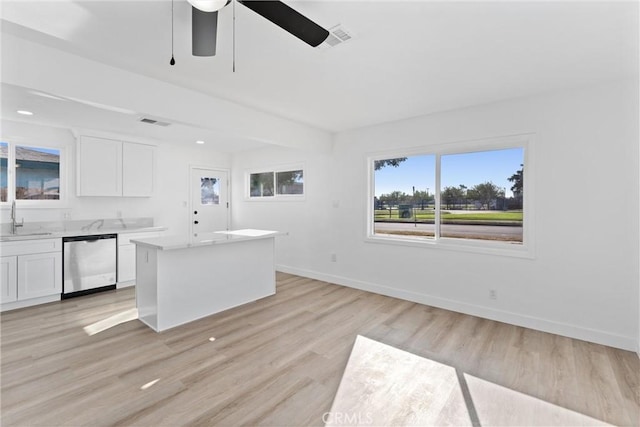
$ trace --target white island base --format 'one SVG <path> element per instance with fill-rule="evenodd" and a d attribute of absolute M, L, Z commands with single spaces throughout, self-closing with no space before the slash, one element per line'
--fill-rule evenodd
<path fill-rule="evenodd" d="M 284 233 L 261 230 L 239 230 L 235 231 L 210 233 L 204 240 L 201 236 L 196 242 L 174 236 L 135 240 L 136 246 L 136 301 L 140 321 L 159 332 L 262 298 L 275 294 L 275 259 L 274 255 L 275 237 Z"/>

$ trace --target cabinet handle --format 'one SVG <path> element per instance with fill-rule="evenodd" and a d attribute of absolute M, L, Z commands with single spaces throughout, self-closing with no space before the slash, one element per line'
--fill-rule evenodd
<path fill-rule="evenodd" d="M 198 224 L 199 223 L 196 219 L 196 221 L 194 221 L 194 224 Z"/>
<path fill-rule="evenodd" d="M 195 213 L 197 216 L 198 212 L 199 211 L 194 211 L 194 215 Z"/>

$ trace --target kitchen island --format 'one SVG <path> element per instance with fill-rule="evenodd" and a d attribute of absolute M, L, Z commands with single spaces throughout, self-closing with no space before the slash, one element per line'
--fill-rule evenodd
<path fill-rule="evenodd" d="M 136 245 L 136 298 L 139 320 L 159 332 L 262 298 L 275 294 L 275 237 L 286 233 L 264 230 L 246 229 L 208 233 L 194 238 L 174 236 L 133 240 Z"/>

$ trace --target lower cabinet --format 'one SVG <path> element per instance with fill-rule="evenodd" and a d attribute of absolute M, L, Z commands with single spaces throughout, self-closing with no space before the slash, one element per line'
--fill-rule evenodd
<path fill-rule="evenodd" d="M 0 258 L 0 303 L 13 302 L 17 300 L 17 256 L 4 256 Z"/>
<path fill-rule="evenodd" d="M 3 255 L 0 259 L 0 303 L 11 303 L 24 300 L 62 294 L 62 250 L 61 239 L 42 239 L 14 242 L 2 242 L 2 249 Z"/>
<path fill-rule="evenodd" d="M 49 253 L 26 255 L 17 256 L 17 296 L 19 300 L 58 294 L 62 292 L 62 254 L 59 252 L 55 253 Z"/>
<path fill-rule="evenodd" d="M 127 244 L 118 246 L 118 261 L 117 282 L 126 282 L 135 280 L 136 276 L 136 244 Z"/>
<path fill-rule="evenodd" d="M 162 236 L 163 232 L 151 231 L 150 232 L 132 233 L 122 233 L 118 234 L 118 258 L 117 277 L 118 287 L 133 285 L 136 278 L 136 245 L 129 240 L 143 239 Z"/>

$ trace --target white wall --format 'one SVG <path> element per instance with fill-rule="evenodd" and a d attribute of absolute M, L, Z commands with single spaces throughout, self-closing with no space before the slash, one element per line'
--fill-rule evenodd
<path fill-rule="evenodd" d="M 332 189 L 330 185 L 331 177 L 326 174 L 332 168 L 332 157 L 323 150 L 317 151 L 298 150 L 282 148 L 269 148 L 240 153 L 233 156 L 232 171 L 232 228 L 257 228 L 287 231 L 289 236 L 277 239 L 277 262 L 293 266 L 305 266 L 314 260 L 327 258 L 329 252 L 333 250 L 333 229 L 330 219 L 331 211 L 326 201 L 331 199 Z M 282 166 L 292 165 L 297 167 L 301 162 L 304 169 L 304 178 L 305 192 L 311 196 L 302 201 L 298 200 L 289 201 L 281 200 L 248 200 L 245 196 L 245 175 L 248 170 L 259 169 L 266 171 Z"/>
<path fill-rule="evenodd" d="M 633 350 L 638 349 L 639 254 L 638 88 L 636 82 L 614 82 L 606 85 L 474 107 L 337 134 L 333 154 L 274 149 L 234 156 L 233 226 L 238 227 L 257 227 L 290 231 L 290 236 L 278 240 L 277 263 L 282 270 L 573 337 Z M 534 260 L 437 249 L 365 243 L 366 182 L 365 159 L 368 153 L 399 147 L 423 146 L 523 133 L 535 133 L 536 253 Z M 242 200 L 242 170 L 304 160 L 308 182 L 305 202 L 255 202 Z M 498 300 L 488 299 L 489 288 L 498 290 Z M 331 252 L 337 253 L 337 263 L 330 262 Z"/>
<path fill-rule="evenodd" d="M 62 221 L 67 213 L 71 220 L 105 218 L 116 218 L 119 211 L 124 218 L 139 217 L 153 217 L 156 224 L 168 227 L 171 233 L 187 233 L 189 224 L 188 206 L 189 196 L 189 166 L 193 164 L 226 169 L 230 167 L 230 155 L 213 151 L 204 146 L 194 144 L 182 145 L 127 136 L 120 136 L 126 140 L 136 142 L 151 143 L 157 146 L 156 155 L 155 186 L 153 197 L 144 198 L 120 197 L 76 197 L 76 138 L 70 129 L 50 127 L 3 120 L 0 124 L 0 138 L 22 144 L 56 146 L 64 149 L 66 157 L 66 184 L 62 184 L 66 189 L 67 199 L 61 208 L 30 208 L 18 207 L 18 218 L 24 217 L 26 223 L 34 221 Z M 9 222 L 9 206 L 4 206 L 1 210 L 1 223 Z M 111 136 L 100 132 L 93 132 L 98 136 Z"/>

